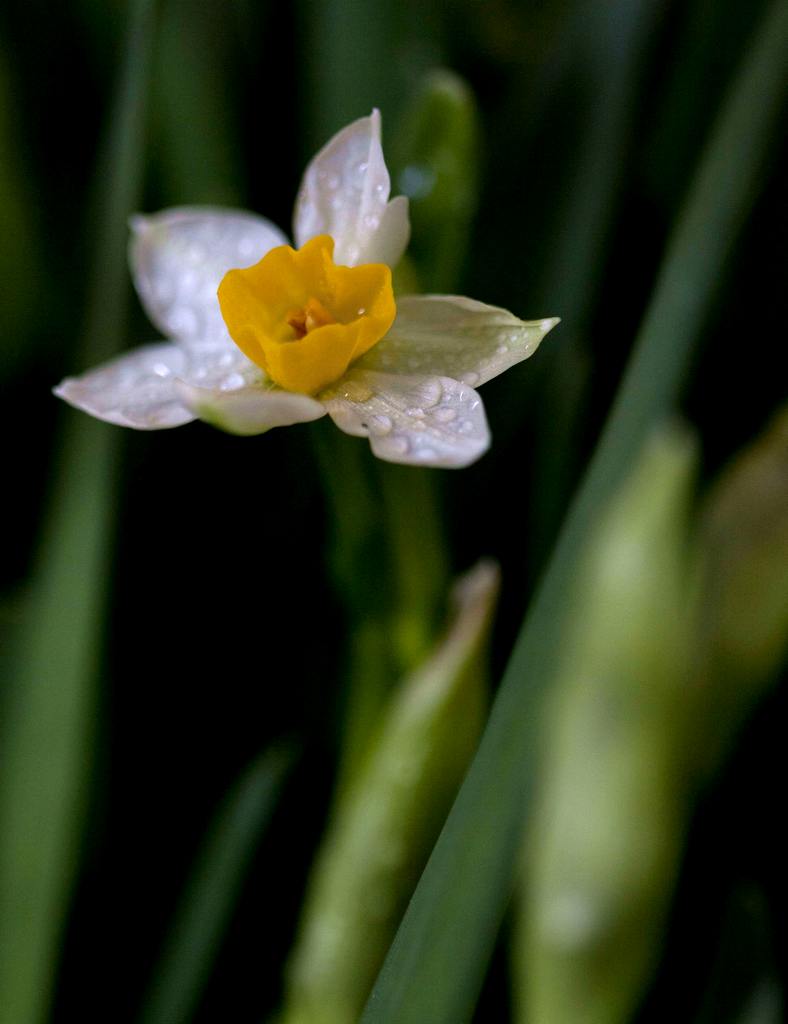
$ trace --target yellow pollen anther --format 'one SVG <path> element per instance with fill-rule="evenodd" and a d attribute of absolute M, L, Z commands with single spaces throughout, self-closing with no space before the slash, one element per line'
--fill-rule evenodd
<path fill-rule="evenodd" d="M 289 391 L 314 394 L 343 376 L 350 364 L 383 338 L 393 322 L 396 312 L 389 267 L 382 264 L 366 264 L 354 267 L 337 266 L 332 260 L 334 241 L 325 234 L 309 240 L 299 251 L 283 245 L 272 249 L 255 266 L 228 271 L 218 289 L 219 306 L 231 337 L 249 359 L 261 367 L 276 384 Z"/>
<path fill-rule="evenodd" d="M 296 335 L 297 340 L 316 328 L 337 322 L 316 298 L 312 297 L 307 302 L 305 308 L 291 310 L 286 317 L 287 324 L 292 327 Z"/>

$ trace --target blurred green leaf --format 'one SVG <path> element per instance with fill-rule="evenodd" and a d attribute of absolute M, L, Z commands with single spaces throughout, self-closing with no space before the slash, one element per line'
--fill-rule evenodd
<path fill-rule="evenodd" d="M 578 567 L 560 665 L 543 724 L 543 751 L 539 800 L 530 826 L 527 871 L 520 894 L 512 970 L 518 1001 L 517 1021 L 549 1024 L 626 1024 L 657 961 L 679 856 L 684 840 L 684 812 L 689 793 L 686 742 L 694 692 L 688 685 L 690 639 L 695 619 L 691 565 L 687 555 L 691 490 L 696 462 L 696 445 L 686 432 L 675 427 L 659 431 L 647 444 L 632 473 L 599 516 Z"/>
<path fill-rule="evenodd" d="M 5 377 L 24 355 L 32 316 L 38 301 L 39 292 L 37 286 L 41 278 L 38 226 L 34 212 L 35 208 L 18 135 L 19 126 L 14 117 L 19 102 L 13 90 L 9 64 L 4 49 L 0 44 L 0 280 L 4 281 L 3 298 L 0 311 L 0 377 Z"/>
<path fill-rule="evenodd" d="M 514 651 L 478 753 L 407 912 L 362 1018 L 368 1024 L 457 1024 L 470 1018 L 507 900 L 524 821 L 532 800 L 541 700 L 554 678 L 567 610 L 566 597 L 577 560 L 596 517 L 627 472 L 652 425 L 672 407 L 729 252 L 754 197 L 788 75 L 784 58 L 788 35 L 788 5 L 774 0 L 755 35 L 718 121 L 666 253 L 633 355 L 599 444 Z"/>
<path fill-rule="evenodd" d="M 734 459 L 708 496 L 700 541 L 700 555 L 703 565 L 701 642 L 699 691 L 702 696 L 699 710 L 707 740 L 699 751 L 708 772 L 714 768 L 740 725 L 778 671 L 788 648 L 788 437 L 788 406 L 784 406 L 764 433 Z"/>
<path fill-rule="evenodd" d="M 37 1024 L 46 1014 L 58 960 L 58 946 L 77 864 L 91 754 L 91 735 L 96 712 L 95 683 L 101 649 L 102 610 L 113 516 L 114 436 L 110 427 L 66 412 L 68 426 L 60 440 L 60 467 L 44 529 L 43 542 L 14 662 L 16 670 L 5 695 L 0 794 L 0 1020 L 5 1024 Z M 126 55 L 99 175 L 100 222 L 82 352 L 87 363 L 111 353 L 121 345 L 128 286 L 125 258 L 126 218 L 136 204 L 141 182 L 144 116 L 154 9 L 153 0 L 136 0 L 131 9 Z"/>
<path fill-rule="evenodd" d="M 140 1020 L 146 1024 L 185 1024 L 190 1020 L 210 975 L 210 970 L 232 914 L 246 874 L 268 820 L 275 806 L 284 778 L 292 763 L 292 752 L 274 748 L 258 758 L 231 791 L 213 823 L 188 879 L 154 976 Z"/>
<path fill-rule="evenodd" d="M 483 721 L 485 701 L 485 651 L 498 589 L 498 572 L 491 563 L 481 563 L 458 582 L 453 595 L 453 617 L 446 634 L 427 661 L 400 685 L 367 742 L 365 757 L 340 794 L 312 876 L 298 940 L 289 965 L 287 1000 L 283 1020 L 288 1024 L 354 1024 L 410 894 L 478 740 Z"/>
<path fill-rule="evenodd" d="M 624 182 L 627 174 L 645 53 L 661 13 L 660 5 L 644 0 L 613 3 L 579 3 L 568 42 L 588 81 L 582 95 L 588 98 L 575 147 L 577 157 L 569 164 L 575 171 L 563 190 L 564 199 L 552 221 L 551 243 L 532 270 L 537 280 L 533 316 L 548 311 L 562 316 L 562 327 L 543 353 L 535 373 L 540 373 L 545 386 L 535 392 L 539 408 L 536 435 L 531 548 L 540 562 L 552 545 L 578 471 L 577 445 L 592 359 L 584 344 L 605 277 L 610 228 L 619 214 Z M 508 430 L 521 429 L 524 409 L 512 402 Z"/>
<path fill-rule="evenodd" d="M 480 143 L 478 117 L 475 99 L 469 87 L 458 75 L 446 70 L 437 70 L 427 75 L 399 123 L 390 152 L 393 185 L 392 192 L 409 196 L 412 234 L 408 254 L 415 267 L 421 290 L 428 292 L 454 292 L 459 284 L 469 240 L 471 222 L 477 208 Z"/>
<path fill-rule="evenodd" d="M 299 74 L 303 76 L 302 93 L 308 99 L 305 112 L 306 158 L 335 132 L 354 119 L 369 114 L 373 106 L 381 109 L 384 122 L 384 146 L 386 126 L 398 112 L 399 98 L 437 60 L 439 5 L 417 7 L 413 0 L 380 0 L 372 5 L 354 0 L 334 0 L 330 3 L 315 3 L 310 0 L 300 0 L 298 6 Z"/>
<path fill-rule="evenodd" d="M 239 157 L 237 104 L 231 94 L 233 59 L 229 35 L 228 3 L 211 0 L 168 0 L 163 4 L 158 37 L 153 109 L 164 182 L 164 193 L 179 205 L 193 204 L 240 205 L 244 190 L 244 175 Z"/>

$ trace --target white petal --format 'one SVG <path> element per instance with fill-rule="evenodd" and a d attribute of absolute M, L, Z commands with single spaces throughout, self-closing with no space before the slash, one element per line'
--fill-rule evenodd
<path fill-rule="evenodd" d="M 182 372 L 187 359 L 185 351 L 173 344 L 165 343 L 142 347 L 77 377 L 67 378 L 53 390 L 55 394 L 77 408 L 110 423 L 140 429 L 155 429 L 179 426 L 196 418 L 181 402 L 174 388 L 174 374 Z"/>
<path fill-rule="evenodd" d="M 457 468 L 466 466 L 478 459 L 489 447 L 490 436 L 481 399 L 473 389 L 450 378 L 438 376 L 408 376 L 353 369 L 336 385 L 319 395 L 337 426 L 348 434 L 369 437 L 373 452 L 385 461 L 436 467 Z"/>
<path fill-rule="evenodd" d="M 67 378 L 54 390 L 55 394 L 81 410 L 108 422 L 138 429 L 157 429 L 179 426 L 198 417 L 184 402 L 178 390 L 179 381 L 223 391 L 242 388 L 264 379 L 261 371 L 236 348 L 204 350 L 189 350 L 170 342 L 140 347 L 78 377 Z"/>
<path fill-rule="evenodd" d="M 509 312 L 465 297 L 448 295 L 404 296 L 397 301 L 397 316 L 388 334 L 358 362 L 359 367 L 405 374 L 421 373 L 451 376 L 472 386 L 480 385 L 533 354 L 546 334 L 560 321 L 556 318 L 533 321 L 522 321 Z"/>
<path fill-rule="evenodd" d="M 371 116 L 362 118 L 350 124 L 331 139 L 307 166 L 297 199 L 294 218 L 294 234 L 298 247 L 319 234 L 330 234 L 335 240 L 334 261 L 349 266 L 371 262 L 385 262 L 392 266 L 398 262 L 407 244 L 410 232 L 407 199 L 399 196 L 389 204 L 390 178 L 385 164 L 380 138 L 380 113 L 375 109 Z"/>
<path fill-rule="evenodd" d="M 228 432 L 240 435 L 253 435 L 262 433 L 274 427 L 316 420 L 327 413 L 322 404 L 306 395 L 288 392 L 258 384 L 231 391 L 193 386 L 183 381 L 178 381 L 175 386 L 183 402 L 200 419 Z"/>
<path fill-rule="evenodd" d="M 232 344 L 221 316 L 216 291 L 223 276 L 230 269 L 249 266 L 257 262 L 273 247 L 287 243 L 286 237 L 276 226 L 261 217 L 242 211 L 204 207 L 171 208 L 151 216 L 136 216 L 131 220 L 132 234 L 129 253 L 132 275 L 142 303 L 152 321 L 169 337 L 190 345 Z"/>

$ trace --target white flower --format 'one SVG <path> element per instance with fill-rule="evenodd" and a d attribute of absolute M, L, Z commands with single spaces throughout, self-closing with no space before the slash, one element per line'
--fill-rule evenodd
<path fill-rule="evenodd" d="M 474 388 L 531 355 L 558 319 L 524 322 L 505 310 L 455 295 L 392 296 L 389 268 L 399 261 L 410 237 L 407 198 L 389 200 L 390 180 L 381 149 L 379 112 L 342 129 L 318 154 L 305 171 L 294 214 L 295 251 L 277 226 L 248 212 L 207 208 L 176 208 L 148 217 L 133 217 L 130 262 L 136 288 L 149 317 L 171 341 L 141 347 L 81 376 L 65 379 L 54 392 L 80 409 L 112 423 L 142 429 L 174 427 L 199 418 L 229 432 L 248 435 L 329 415 L 345 433 L 369 437 L 373 452 L 385 461 L 447 467 L 466 466 L 485 453 L 490 439 L 482 402 Z"/>

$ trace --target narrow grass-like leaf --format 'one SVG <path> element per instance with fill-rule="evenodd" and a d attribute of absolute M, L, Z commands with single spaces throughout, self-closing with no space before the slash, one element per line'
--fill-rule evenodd
<path fill-rule="evenodd" d="M 292 762 L 292 751 L 276 748 L 260 756 L 234 787 L 213 824 L 184 889 L 182 900 L 165 943 L 140 1019 L 143 1024 L 183 1024 L 190 1020 L 210 975 L 210 969 L 232 913 L 247 870 L 267 821 L 273 810 L 284 778 Z"/>
<path fill-rule="evenodd" d="M 592 99 L 585 113 L 573 174 L 564 193 L 566 198 L 555 219 L 555 233 L 535 292 L 534 315 L 544 308 L 560 311 L 563 326 L 542 356 L 541 372 L 550 385 L 536 395 L 541 410 L 535 442 L 535 486 L 533 494 L 531 550 L 541 562 L 554 537 L 578 470 L 575 441 L 591 361 L 582 343 L 598 296 L 605 266 L 605 243 L 620 204 L 646 46 L 660 12 L 658 6 L 646 0 L 624 1 L 611 4 L 587 4 L 574 22 L 572 35 L 578 59 L 591 79 L 588 92 Z M 513 402 L 509 429 L 521 427 L 523 411 Z"/>
<path fill-rule="evenodd" d="M 0 1020 L 5 1024 L 36 1024 L 46 1014 L 58 961 L 58 946 L 77 864 L 95 708 L 95 682 L 101 646 L 102 604 L 112 520 L 114 445 L 110 428 L 64 411 L 68 425 L 61 439 L 61 464 L 44 530 L 43 543 L 14 662 L 16 671 L 4 696 L 0 805 Z M 126 56 L 116 102 L 110 110 L 111 131 L 98 179 L 100 223 L 82 352 L 86 362 L 105 356 L 121 345 L 127 291 L 125 261 L 126 218 L 135 204 L 141 178 L 143 118 L 152 30 L 153 0 L 138 0 L 132 7 Z"/>
<path fill-rule="evenodd" d="M 596 515 L 629 468 L 649 428 L 675 401 L 726 259 L 752 201 L 788 79 L 788 5 L 774 0 L 760 25 L 714 129 L 667 253 L 634 351 L 607 424 L 515 648 L 478 753 L 415 894 L 362 1018 L 365 1024 L 460 1024 L 471 1016 L 510 891 L 513 870 L 534 788 L 541 700 L 553 677 L 567 611 L 565 599 L 577 560 Z"/>

